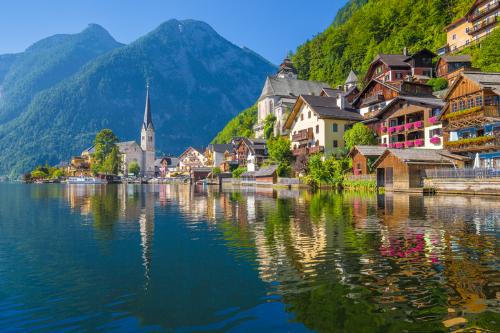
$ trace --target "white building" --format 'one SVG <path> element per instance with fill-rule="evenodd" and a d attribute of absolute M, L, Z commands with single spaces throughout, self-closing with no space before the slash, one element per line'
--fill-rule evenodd
<path fill-rule="evenodd" d="M 274 115 L 276 118 L 273 135 L 286 135 L 287 133 L 283 126 L 293 106 L 300 95 L 314 95 L 318 96 L 321 92 L 323 88 L 329 88 L 328 84 L 323 82 L 300 80 L 297 77 L 297 72 L 291 60 L 286 58 L 280 66 L 280 68 L 276 75 L 267 77 L 261 95 L 258 100 L 258 121 L 254 128 L 256 138 L 264 138 L 264 127 L 266 119 L 269 115 Z"/>
<path fill-rule="evenodd" d="M 145 105 L 144 120 L 141 127 L 141 142 L 140 147 L 135 141 L 121 142 L 117 144 L 120 152 L 122 155 L 122 161 L 121 168 L 123 174 L 128 174 L 128 167 L 133 160 L 138 163 L 141 169 L 141 176 L 146 177 L 154 177 L 155 173 L 155 130 L 153 125 L 150 105 L 149 88 L 149 83 L 147 87 L 146 103 Z"/>

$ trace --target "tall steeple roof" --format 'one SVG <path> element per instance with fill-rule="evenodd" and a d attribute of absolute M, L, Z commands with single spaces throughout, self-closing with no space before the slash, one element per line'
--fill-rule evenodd
<path fill-rule="evenodd" d="M 345 84 L 357 84 L 358 82 L 358 78 L 357 76 L 352 69 L 351 70 L 346 80 Z"/>
<path fill-rule="evenodd" d="M 149 82 L 147 84 L 147 91 L 145 109 L 144 116 L 143 127 L 146 129 L 150 128 L 154 129 L 154 126 L 152 120 L 150 105 L 149 89 L 149 87 L 150 89 Z"/>

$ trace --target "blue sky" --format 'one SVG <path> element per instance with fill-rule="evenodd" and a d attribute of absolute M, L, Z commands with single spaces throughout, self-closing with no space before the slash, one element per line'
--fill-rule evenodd
<path fill-rule="evenodd" d="M 333 20 L 338 9 L 344 5 L 346 0 L 219 0 L 72 0 L 6 0 L 0 2 L 0 54 L 18 52 L 22 51 L 37 40 L 58 33 L 73 33 L 81 31 L 90 23 L 98 23 L 108 30 L 119 42 L 128 43 L 150 31 L 166 20 L 173 18 L 182 19 L 192 18 L 207 22 L 224 37 L 240 46 L 247 46 L 278 65 L 288 50 L 293 50 L 307 39 L 324 30 Z"/>

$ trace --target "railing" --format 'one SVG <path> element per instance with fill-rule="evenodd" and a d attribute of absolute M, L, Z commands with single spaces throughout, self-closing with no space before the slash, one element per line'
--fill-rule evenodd
<path fill-rule="evenodd" d="M 483 21 L 477 25 L 476 25 L 469 31 L 469 35 L 474 35 L 474 34 L 479 32 L 485 28 L 489 26 L 498 22 L 498 20 L 496 16 L 493 16 Z"/>
<path fill-rule="evenodd" d="M 366 97 L 363 102 L 363 105 L 368 105 L 382 102 L 384 101 L 384 97 L 383 94 L 377 94 L 375 95 Z"/>
<path fill-rule="evenodd" d="M 470 138 L 454 141 L 450 141 L 445 143 L 445 147 L 452 152 L 475 152 L 479 151 L 500 149 L 500 138 L 496 138 L 495 136 L 481 136 L 483 137 Z"/>
<path fill-rule="evenodd" d="M 438 179 L 453 178 L 451 179 L 464 178 L 472 179 L 479 178 L 500 178 L 500 169 L 494 168 L 444 168 L 439 169 L 429 169 L 425 170 L 426 177 L 432 179 Z"/>
<path fill-rule="evenodd" d="M 303 147 L 301 148 L 296 148 L 292 150 L 292 152 L 294 156 L 307 155 L 308 153 L 308 149 L 307 147 Z"/>
<path fill-rule="evenodd" d="M 320 153 L 324 152 L 324 147 L 322 146 L 313 146 L 315 147 L 310 147 L 309 150 L 309 154 L 313 154 Z"/>
<path fill-rule="evenodd" d="M 292 141 L 296 141 L 296 142 L 308 140 L 312 138 L 312 131 L 307 129 L 306 130 L 302 130 L 292 135 Z"/>
<path fill-rule="evenodd" d="M 375 174 L 365 174 L 363 175 L 348 175 L 347 179 L 348 178 L 351 181 L 371 181 L 376 179 L 376 178 Z"/>
<path fill-rule="evenodd" d="M 478 10 L 475 12 L 470 16 L 470 20 L 474 21 L 475 20 L 491 12 L 500 7 L 500 2 L 497 2 L 491 6 L 489 5 L 485 6 L 487 7 L 481 10 Z"/>

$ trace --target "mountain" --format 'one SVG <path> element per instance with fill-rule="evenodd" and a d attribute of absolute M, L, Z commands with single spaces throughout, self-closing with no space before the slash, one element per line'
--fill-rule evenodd
<path fill-rule="evenodd" d="M 292 58 L 299 73 L 299 79 L 323 81 L 335 86 L 343 83 L 351 69 L 363 76 L 371 62 L 378 53 L 402 53 L 403 47 L 408 47 L 411 52 L 426 48 L 434 50 L 446 44 L 446 36 L 442 29 L 454 20 L 464 15 L 471 6 L 471 0 L 350 0 L 338 12 L 333 22 L 327 29 L 298 47 Z M 499 53 L 500 39 L 500 29 L 497 29 L 481 42 L 481 46 L 475 46 L 464 49 L 462 53 L 472 54 L 473 67 L 489 71 L 500 71 Z M 251 120 L 256 118 L 248 108 L 235 118 L 213 139 L 217 142 L 224 142 L 231 133 L 238 136 L 249 132 L 254 124 Z"/>
<path fill-rule="evenodd" d="M 24 112 L 14 119 L 0 126 L 0 174 L 8 172 L 20 173 L 30 169 L 37 163 L 56 163 L 80 152 L 91 144 L 96 133 L 103 128 L 111 128 L 121 140 L 137 140 L 139 136 L 144 107 L 146 81 L 151 83 L 151 104 L 156 133 L 157 150 L 172 153 L 179 153 L 188 145 L 206 145 L 222 126 L 242 109 L 252 104 L 259 94 L 265 77 L 276 70 L 275 66 L 253 52 L 230 43 L 214 31 L 207 23 L 191 20 L 170 20 L 145 36 L 128 45 L 117 48 L 89 62 L 73 75 L 34 96 Z"/>
<path fill-rule="evenodd" d="M 113 39 L 109 33 L 99 25 L 91 24 L 82 32 L 75 34 L 61 34 L 52 36 L 39 41 L 31 46 L 24 52 L 17 54 L 0 56 L 0 114 L 0 124 L 13 119 L 25 111 L 32 98 L 39 92 L 51 87 L 79 71 L 88 62 L 105 53 L 122 45 Z"/>

